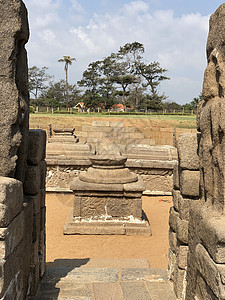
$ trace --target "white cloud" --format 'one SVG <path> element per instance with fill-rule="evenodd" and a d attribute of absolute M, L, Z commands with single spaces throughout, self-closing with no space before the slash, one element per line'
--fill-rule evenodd
<path fill-rule="evenodd" d="M 84 10 L 82 6 L 78 3 L 78 0 L 70 0 L 72 4 L 73 9 L 77 12 L 81 13 L 85 11 Z"/>
<path fill-rule="evenodd" d="M 63 67 L 56 61 L 64 55 L 69 55 L 76 58 L 77 62 L 70 67 L 70 81 L 73 82 L 80 80 L 83 72 L 89 63 L 107 56 L 116 51 L 123 45 L 128 42 L 138 41 L 144 44 L 146 53 L 145 56 L 146 61 L 158 60 L 162 67 L 169 69 L 168 76 L 172 79 L 162 84 L 161 88 L 169 97 L 172 101 L 187 102 L 199 94 L 202 84 L 202 77 L 206 62 L 205 55 L 205 46 L 208 27 L 208 16 L 201 16 L 199 13 L 195 14 L 184 15 L 179 18 L 175 17 L 172 10 L 163 10 L 152 12 L 149 4 L 145 1 L 129 1 L 131 2 L 122 6 L 117 12 L 101 14 L 93 14 L 92 18 L 84 25 L 77 25 L 76 21 L 71 18 L 65 18 L 65 11 L 64 16 L 60 15 L 63 8 L 63 0 L 42 0 L 37 2 L 36 0 L 25 0 L 30 11 L 31 40 L 28 46 L 30 65 L 49 66 L 49 72 L 54 75 L 57 80 L 64 77 Z M 72 0 L 75 15 L 80 12 L 79 16 L 83 16 L 83 9 L 78 1 Z"/>

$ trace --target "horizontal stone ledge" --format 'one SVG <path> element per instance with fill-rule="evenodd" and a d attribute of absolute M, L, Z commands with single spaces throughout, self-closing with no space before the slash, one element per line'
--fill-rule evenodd
<path fill-rule="evenodd" d="M 51 193 L 73 193 L 73 191 L 67 188 L 52 187 L 47 187 L 46 190 L 46 192 Z"/>
<path fill-rule="evenodd" d="M 175 165 L 176 160 L 160 160 L 136 159 L 129 159 L 129 157 L 126 163 L 126 167 L 131 168 L 135 168 L 152 169 L 173 170 Z"/>
<path fill-rule="evenodd" d="M 72 190 L 67 188 L 53 187 L 46 187 L 46 192 L 51 193 L 70 193 L 70 194 L 74 192 Z M 143 195 L 148 196 L 172 196 L 172 193 L 171 192 L 157 191 L 153 191 L 147 190 L 143 192 Z"/>
<path fill-rule="evenodd" d="M 110 222 L 105 221 L 105 222 L 100 221 L 86 222 L 81 221 L 79 222 L 75 222 L 73 217 L 72 210 L 71 211 L 64 227 L 64 235 L 74 235 L 78 234 L 91 235 L 130 235 L 147 236 L 151 236 L 151 229 L 149 224 L 147 221 L 137 222 L 128 222 L 122 221 L 118 222 L 108 221 Z"/>
<path fill-rule="evenodd" d="M 91 166 L 91 163 L 89 159 L 76 160 L 72 159 L 61 159 L 63 160 L 55 159 L 46 159 L 47 166 L 78 166 L 83 166 L 87 167 Z"/>
<path fill-rule="evenodd" d="M 172 196 L 172 193 L 170 192 L 159 191 L 155 191 L 145 190 L 143 193 L 143 195 L 150 196 Z"/>

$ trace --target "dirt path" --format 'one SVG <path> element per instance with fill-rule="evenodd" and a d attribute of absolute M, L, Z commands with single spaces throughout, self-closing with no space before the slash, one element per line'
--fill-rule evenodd
<path fill-rule="evenodd" d="M 147 258 L 152 268 L 167 268 L 168 264 L 168 223 L 169 209 L 172 205 L 172 197 L 143 197 L 143 208 L 149 219 L 152 231 L 152 237 L 121 236 L 84 236 L 80 235 L 72 236 L 63 236 L 63 227 L 73 203 L 73 195 L 48 194 L 46 198 L 47 216 L 46 226 L 47 234 L 47 262 L 51 262 L 57 259 L 100 258 Z"/>

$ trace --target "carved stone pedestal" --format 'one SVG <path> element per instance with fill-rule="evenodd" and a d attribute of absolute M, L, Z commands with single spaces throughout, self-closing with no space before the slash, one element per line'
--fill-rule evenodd
<path fill-rule="evenodd" d="M 142 206 L 142 194 L 145 189 L 142 179 L 137 175 L 130 172 L 128 168 L 125 168 L 126 157 L 120 156 L 107 156 L 97 155 L 91 159 L 92 165 L 87 172 L 82 174 L 72 182 L 71 187 L 74 193 L 74 206 L 72 211 L 64 228 L 64 234 L 98 234 L 137 235 L 151 235 L 149 223 L 143 215 Z"/>

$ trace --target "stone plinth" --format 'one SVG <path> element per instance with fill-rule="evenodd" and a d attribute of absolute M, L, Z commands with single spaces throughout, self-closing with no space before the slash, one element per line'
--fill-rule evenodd
<path fill-rule="evenodd" d="M 151 235 L 150 227 L 147 220 L 143 219 L 142 204 L 142 194 L 145 189 L 143 181 L 139 176 L 131 172 L 125 167 L 126 157 L 120 156 L 108 156 L 96 155 L 91 158 L 92 165 L 85 174 L 84 172 L 72 181 L 71 188 L 74 193 L 74 207 L 64 228 L 64 234 L 108 234 L 131 235 Z"/>

